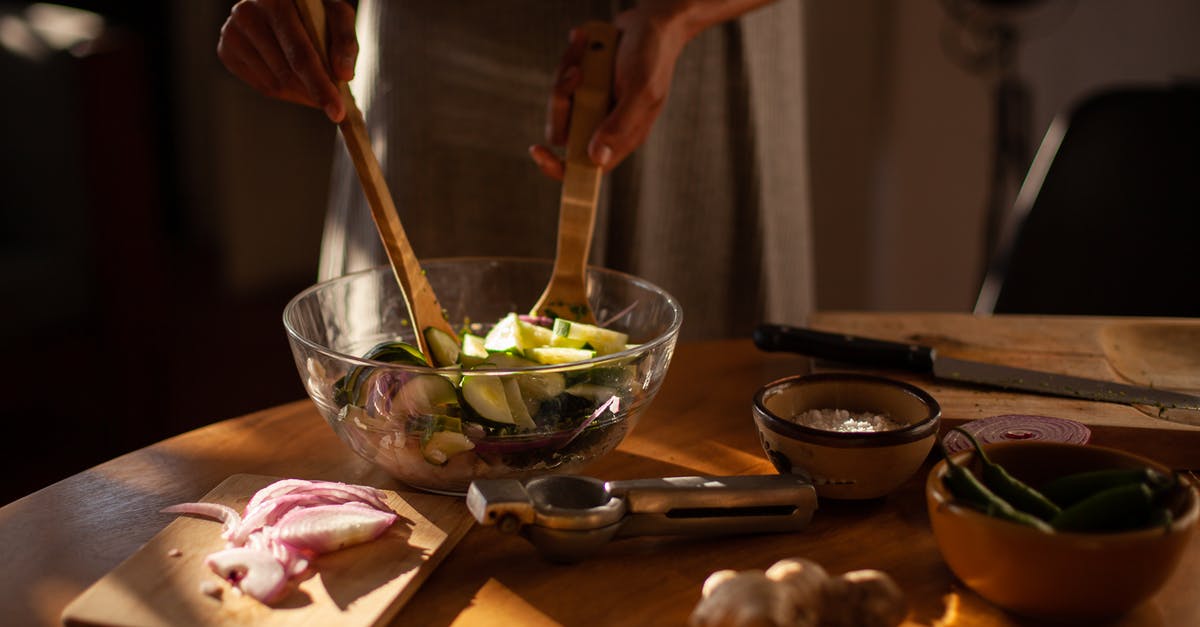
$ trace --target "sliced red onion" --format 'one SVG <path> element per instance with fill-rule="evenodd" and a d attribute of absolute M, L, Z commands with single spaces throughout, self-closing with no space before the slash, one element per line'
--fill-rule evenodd
<path fill-rule="evenodd" d="M 206 564 L 217 574 L 245 593 L 264 603 L 268 603 L 276 599 L 283 590 L 287 581 L 287 576 L 283 567 L 271 552 L 260 549 L 241 547 L 236 547 L 211 554 L 206 559 Z"/>
<path fill-rule="evenodd" d="M 295 493 L 304 494 L 342 494 L 342 501 L 362 500 L 383 511 L 391 511 L 385 501 L 384 493 L 380 490 L 371 487 L 330 481 L 317 481 L 297 479 L 284 479 L 265 487 L 254 495 L 246 507 L 246 513 L 266 501 Z"/>
<path fill-rule="evenodd" d="M 289 512 L 275 526 L 267 528 L 264 532 L 269 538 L 297 548 L 310 550 L 319 554 L 333 551 L 374 540 L 396 521 L 396 514 L 382 512 L 372 508 L 335 505 L 326 505 L 296 509 Z"/>
<path fill-rule="evenodd" d="M 302 492 L 319 497 L 328 497 L 336 501 L 347 503 L 360 502 L 384 512 L 392 512 L 391 508 L 385 503 L 385 494 L 380 490 L 371 487 L 334 482 L 317 482 Z"/>
<path fill-rule="evenodd" d="M 1087 426 L 1074 420 L 1038 415 L 1009 414 L 989 417 L 968 422 L 962 425 L 963 429 L 974 435 L 981 444 L 1021 441 L 1041 441 L 1077 444 L 1086 444 L 1090 439 L 1091 431 Z M 948 453 L 952 453 L 970 448 L 971 444 L 964 434 L 951 431 L 943 440 Z"/>
<path fill-rule="evenodd" d="M 267 603 L 277 598 L 283 591 L 289 578 L 302 574 L 318 554 L 375 539 L 394 523 L 398 515 L 386 504 L 384 491 L 371 487 L 337 482 L 288 479 L 268 485 L 254 494 L 242 514 L 225 505 L 210 503 L 184 503 L 163 508 L 162 512 L 200 515 L 223 522 L 222 534 L 229 548 L 210 555 L 206 561 L 210 568 L 254 598 Z"/>
<path fill-rule="evenodd" d="M 298 576 L 306 570 L 311 562 L 316 556 L 315 552 L 303 549 L 272 540 L 262 529 L 254 533 L 248 538 L 245 547 L 269 551 L 281 565 L 289 577 Z"/>
<path fill-rule="evenodd" d="M 553 319 L 545 316 L 519 314 L 517 319 L 527 323 L 545 327 L 549 327 L 553 325 Z"/>
<path fill-rule="evenodd" d="M 227 506 L 221 504 L 204 502 L 188 502 L 169 506 L 162 509 L 161 513 L 191 514 L 201 516 L 222 522 L 222 536 L 241 525 L 241 517 L 237 511 Z"/>
<path fill-rule="evenodd" d="M 295 490 L 313 485 L 314 481 L 299 479 L 283 479 L 269 485 L 256 492 L 246 506 L 246 511 L 249 511 L 264 501 L 290 493 Z"/>

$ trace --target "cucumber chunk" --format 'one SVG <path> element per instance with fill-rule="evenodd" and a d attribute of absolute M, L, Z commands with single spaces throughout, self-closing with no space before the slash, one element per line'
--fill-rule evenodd
<path fill-rule="evenodd" d="M 430 366 L 426 358 L 416 346 L 400 341 L 390 341 L 379 343 L 365 354 L 364 358 L 376 361 L 421 366 Z"/>
<path fill-rule="evenodd" d="M 589 383 L 579 383 L 566 388 L 565 393 L 590 400 L 597 404 L 604 403 L 617 394 L 617 392 L 614 388 L 606 386 Z"/>
<path fill-rule="evenodd" d="M 458 404 L 458 397 L 453 383 L 441 375 L 416 375 L 402 385 L 392 397 L 393 408 L 398 405 L 411 414 L 430 415 L 440 415 L 449 413 L 449 408 Z"/>
<path fill-rule="evenodd" d="M 433 365 L 440 367 L 452 366 L 458 364 L 461 348 L 455 337 L 438 328 L 431 327 L 424 329 L 424 335 L 430 350 Z"/>
<path fill-rule="evenodd" d="M 529 372 L 513 376 L 527 405 L 537 406 L 543 401 L 557 396 L 563 392 L 566 386 L 565 380 L 562 374 L 554 372 Z M 512 355 L 500 353 L 495 353 L 490 355 L 485 363 L 479 367 L 494 367 L 504 369 L 526 368 L 538 365 L 536 362 Z"/>
<path fill-rule="evenodd" d="M 489 354 L 485 346 L 485 341 L 484 337 L 468 333 L 464 333 L 459 360 L 462 366 L 467 367 L 471 367 L 476 366 L 487 360 Z"/>
<path fill-rule="evenodd" d="M 556 338 L 564 338 L 568 340 L 581 340 L 595 350 L 598 356 L 619 352 L 624 349 L 629 340 L 627 334 L 589 324 L 574 322 L 559 318 L 555 320 L 552 332 Z"/>
<path fill-rule="evenodd" d="M 485 349 L 490 352 L 510 353 L 522 356 L 526 350 L 533 347 L 547 345 L 553 340 L 553 334 L 550 329 L 521 320 L 516 313 L 510 313 L 494 326 L 485 337 Z"/>
<path fill-rule="evenodd" d="M 503 381 L 504 390 L 509 409 L 515 425 L 519 428 L 525 430 L 531 430 L 537 427 L 530 413 L 529 409 L 518 385 L 518 381 L 513 378 L 505 378 Z"/>
<path fill-rule="evenodd" d="M 534 347 L 526 350 L 526 355 L 533 360 L 542 364 L 560 364 L 584 361 L 596 357 L 597 351 L 587 349 L 556 346 L 544 346 L 540 347 Z"/>
<path fill-rule="evenodd" d="M 516 421 L 509 406 L 503 382 L 498 377 L 490 376 L 475 376 L 465 375 L 462 380 L 461 388 L 464 400 L 480 417 L 491 422 L 506 425 L 515 425 Z"/>
<path fill-rule="evenodd" d="M 455 455 L 473 449 L 475 444 L 462 433 L 451 431 L 435 431 L 426 433 L 421 442 L 421 454 L 427 462 L 437 465 L 444 465 Z"/>

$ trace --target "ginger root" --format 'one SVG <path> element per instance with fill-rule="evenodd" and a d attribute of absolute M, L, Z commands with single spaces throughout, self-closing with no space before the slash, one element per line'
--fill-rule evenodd
<path fill-rule="evenodd" d="M 765 571 L 741 571 L 723 570 L 712 573 L 704 583 L 701 600 L 691 614 L 689 624 L 693 627 L 894 627 L 902 622 L 907 612 L 907 605 L 901 590 L 887 574 L 876 570 L 853 571 L 831 578 L 820 565 L 800 557 L 778 561 Z"/>

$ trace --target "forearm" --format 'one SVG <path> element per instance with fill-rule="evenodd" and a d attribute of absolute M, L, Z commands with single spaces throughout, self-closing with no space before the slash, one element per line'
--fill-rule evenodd
<path fill-rule="evenodd" d="M 689 40 L 713 25 L 736 18 L 753 10 L 774 2 L 776 0 L 639 0 L 636 6 L 655 15 L 661 20 L 681 28 Z"/>

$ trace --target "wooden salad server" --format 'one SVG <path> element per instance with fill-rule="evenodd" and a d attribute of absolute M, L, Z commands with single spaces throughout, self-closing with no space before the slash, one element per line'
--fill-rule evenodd
<path fill-rule="evenodd" d="M 581 27 L 589 42 L 580 64 L 581 82 L 574 94 L 565 159 L 565 169 L 560 200 L 560 209 L 556 256 L 550 281 L 532 310 L 531 314 L 592 324 L 596 321 L 587 297 L 587 265 L 594 228 L 596 207 L 603 171 L 587 157 L 588 141 L 609 111 L 615 54 L 618 32 L 614 25 L 602 22 L 588 22 Z"/>
<path fill-rule="evenodd" d="M 353 162 L 386 253 L 402 292 L 419 349 L 434 366 L 452 365 L 457 358 L 458 335 L 450 324 L 410 245 L 378 162 L 371 146 L 364 118 L 347 83 L 338 82 L 346 114 L 338 128 Z M 295 0 L 298 11 L 308 33 L 328 67 L 326 35 L 326 17 L 322 0 Z M 430 337 L 435 337 L 435 351 L 431 352 Z"/>

